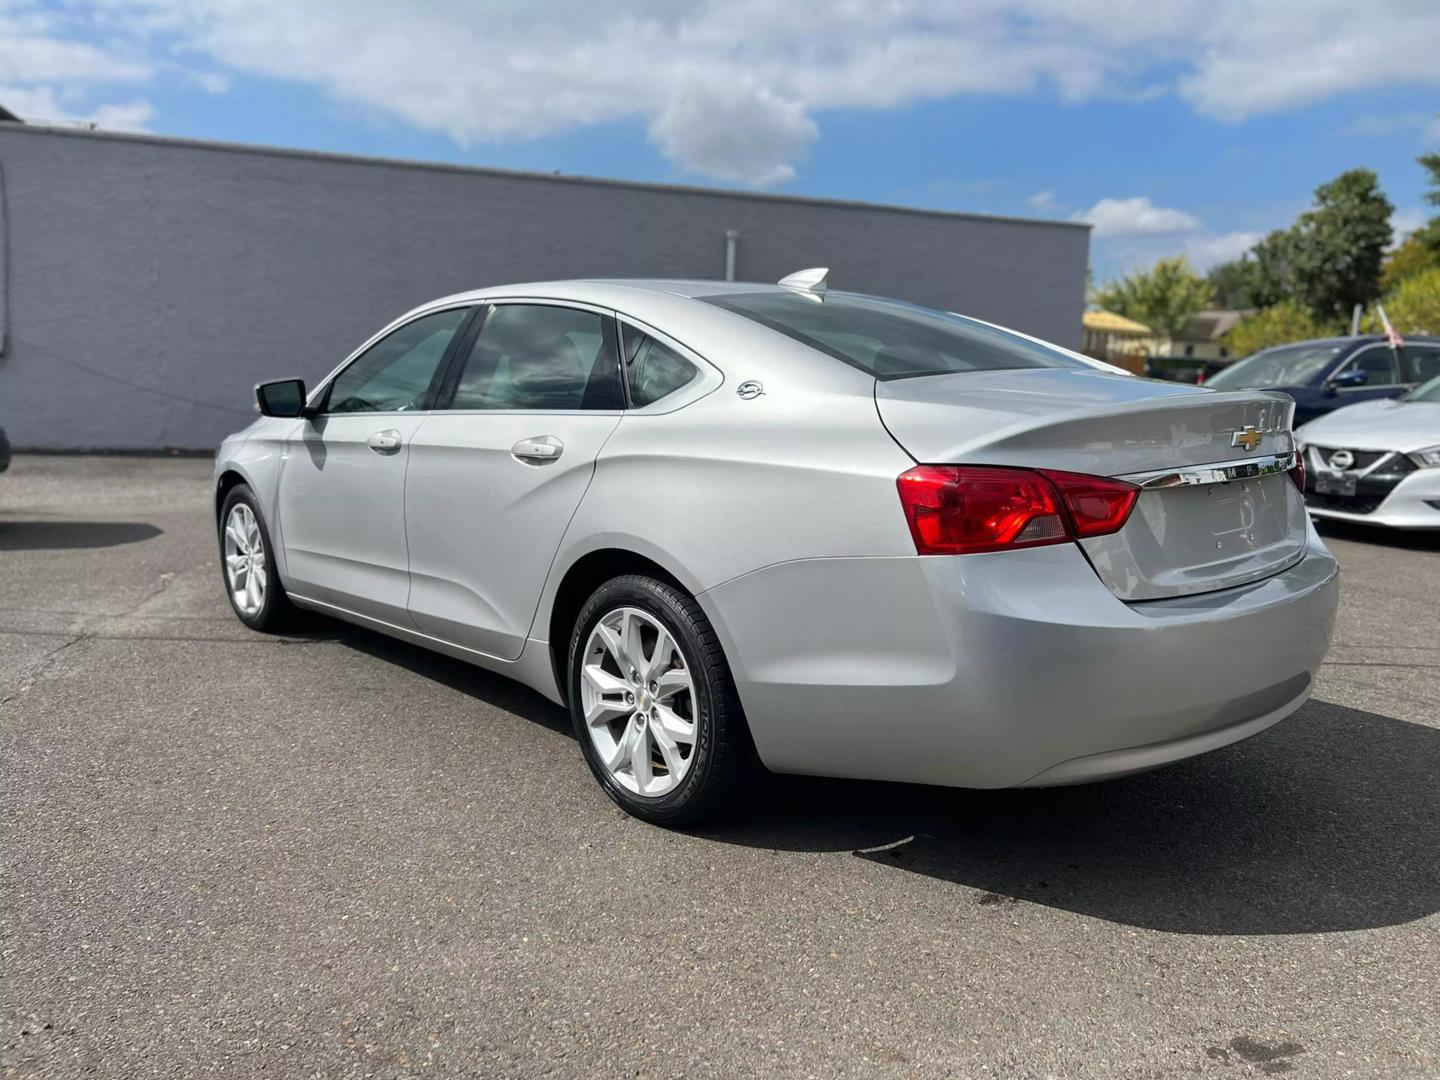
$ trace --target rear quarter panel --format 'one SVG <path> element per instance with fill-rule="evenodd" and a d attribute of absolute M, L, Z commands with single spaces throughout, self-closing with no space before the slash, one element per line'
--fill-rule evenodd
<path fill-rule="evenodd" d="M 735 395 L 731 379 L 720 391 L 674 413 L 626 415 L 598 458 L 595 477 L 563 541 L 558 564 L 566 567 L 589 551 L 635 537 L 697 593 L 760 567 L 789 560 L 847 555 L 913 554 L 913 545 L 899 503 L 895 478 L 914 463 L 883 430 L 870 393 L 839 390 L 819 393 L 767 382 L 765 394 L 746 402 Z"/>

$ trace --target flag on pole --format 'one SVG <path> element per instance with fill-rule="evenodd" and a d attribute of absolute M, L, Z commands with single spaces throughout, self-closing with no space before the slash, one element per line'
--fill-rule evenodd
<path fill-rule="evenodd" d="M 1396 332 L 1386 314 L 1383 305 L 1377 304 L 1376 309 L 1383 327 L 1387 343 L 1392 350 L 1398 350 L 1404 348 L 1404 342 L 1400 335 Z"/>

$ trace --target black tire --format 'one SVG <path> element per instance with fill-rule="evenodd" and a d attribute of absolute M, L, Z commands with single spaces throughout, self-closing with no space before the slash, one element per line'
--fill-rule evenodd
<path fill-rule="evenodd" d="M 572 722 L 585 759 L 606 794 L 626 812 L 648 822 L 669 827 L 687 827 L 714 820 L 736 807 L 750 791 L 758 770 L 758 760 L 731 674 L 716 633 L 695 599 L 673 585 L 642 575 L 627 575 L 611 579 L 594 592 L 577 617 L 569 645 L 567 671 Z M 690 665 L 696 738 L 689 770 L 674 790 L 660 797 L 647 797 L 628 790 L 614 779 L 601 761 L 586 726 L 581 699 L 582 654 L 595 624 L 618 607 L 639 607 L 662 624 L 675 639 Z"/>
<path fill-rule="evenodd" d="M 269 633 L 281 632 L 294 624 L 299 612 L 290 602 L 281 582 L 275 557 L 275 549 L 264 518 L 253 492 L 248 485 L 241 483 L 230 489 L 223 502 L 217 521 L 217 537 L 222 585 L 234 613 L 240 621 L 253 630 Z M 225 566 L 224 537 L 225 524 L 234 506 L 242 502 L 247 505 L 256 520 L 263 544 L 266 581 L 263 600 L 256 612 L 247 613 L 238 606 L 230 588 Z"/>

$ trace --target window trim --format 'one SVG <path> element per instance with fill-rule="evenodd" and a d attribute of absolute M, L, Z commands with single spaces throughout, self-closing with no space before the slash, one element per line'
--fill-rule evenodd
<path fill-rule="evenodd" d="M 452 416 L 531 415 L 575 416 L 579 415 L 618 416 L 627 411 L 629 400 L 627 391 L 622 390 L 624 405 L 614 409 L 455 409 L 448 407 L 454 399 L 466 359 L 494 307 L 512 305 L 561 307 L 590 312 L 610 321 L 615 328 L 618 377 L 624 387 L 623 361 L 619 357 L 618 325 L 615 312 L 601 305 L 563 299 L 535 297 L 507 297 L 483 297 L 473 302 L 482 312 L 465 330 L 465 342 L 447 357 L 445 374 L 430 411 Z"/>
<path fill-rule="evenodd" d="M 434 306 L 394 320 L 369 338 L 323 378 L 307 399 L 307 407 L 315 409 L 315 419 L 343 417 L 410 416 L 425 415 L 433 411 L 438 393 L 443 386 L 443 376 L 448 370 L 458 343 L 467 333 L 482 302 L 472 299 L 461 302 L 441 303 Z M 333 413 L 326 411 L 334 381 L 377 344 L 392 334 L 424 318 L 450 310 L 468 311 L 448 343 L 426 392 L 426 409 Z"/>

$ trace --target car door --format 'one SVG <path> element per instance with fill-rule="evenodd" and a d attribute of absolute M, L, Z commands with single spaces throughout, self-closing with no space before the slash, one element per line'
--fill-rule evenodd
<path fill-rule="evenodd" d="M 319 397 L 319 415 L 300 423 L 286 442 L 278 495 L 278 516 L 287 569 L 287 588 L 299 596 L 408 627 L 407 603 L 409 582 L 404 510 L 404 482 L 412 439 L 435 397 L 452 343 L 472 309 L 459 307 L 424 314 L 383 336 L 338 372 Z"/>
<path fill-rule="evenodd" d="M 614 319 L 609 313 L 560 301 L 496 301 L 484 311 L 461 344 L 441 395 L 442 406 L 425 419 L 411 441 L 405 503 L 410 555 L 409 614 L 420 631 L 495 657 L 515 660 L 522 652 L 554 554 L 593 475 L 597 454 L 623 416 L 624 403 Z"/>

